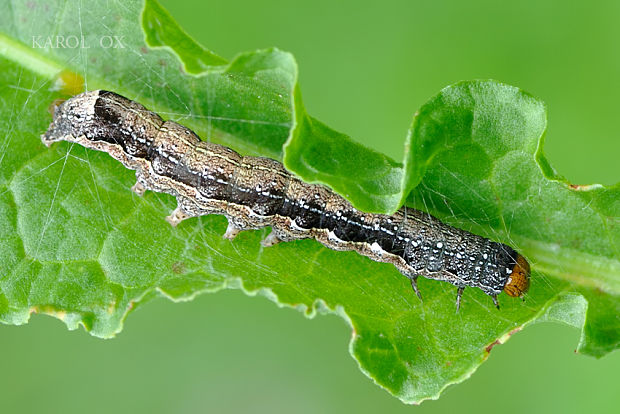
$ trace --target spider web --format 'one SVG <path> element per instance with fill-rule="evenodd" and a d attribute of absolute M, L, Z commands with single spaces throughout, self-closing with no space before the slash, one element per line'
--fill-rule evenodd
<path fill-rule="evenodd" d="M 102 79 L 91 80 L 91 73 L 99 60 L 113 62 L 120 53 L 129 53 L 138 65 L 122 76 L 132 79 L 133 94 L 128 98 L 141 102 L 161 102 L 161 96 L 155 91 L 165 90 L 163 107 L 178 109 L 173 111 L 157 111 L 165 118 L 184 124 L 188 121 L 205 124 L 202 140 L 211 141 L 216 131 L 213 124 L 214 120 L 248 124 L 265 124 L 287 128 L 287 123 L 274 123 L 259 119 L 223 117 L 212 113 L 217 98 L 212 89 L 206 88 L 199 98 L 206 101 L 207 113 L 201 113 L 200 106 L 190 105 L 175 84 L 170 84 L 167 80 L 171 71 L 177 71 L 175 57 L 162 57 L 156 66 L 147 57 L 152 51 L 130 45 L 118 49 L 102 47 L 102 39 L 122 38 L 118 27 L 105 18 L 99 23 L 96 36 L 91 33 L 93 16 L 88 17 L 92 12 L 84 8 L 82 2 L 75 2 L 76 9 L 78 37 L 85 40 L 92 47 L 80 47 L 65 54 L 65 66 L 77 66 L 84 79 L 84 90 L 90 90 L 92 84 L 98 85 Z M 109 192 L 101 191 L 102 184 L 100 178 L 102 170 L 113 169 L 117 171 L 123 167 L 115 164 L 103 154 L 95 154 L 71 144 L 57 151 L 57 157 L 45 166 L 20 179 L 19 185 L 32 180 L 55 166 L 60 166 L 49 204 L 40 207 L 43 217 L 33 254 L 37 258 L 45 240 L 49 237 L 50 225 L 56 221 L 64 200 L 63 182 L 66 178 L 66 167 L 69 161 L 83 165 L 88 173 L 79 178 L 96 208 L 104 233 L 116 231 L 120 220 L 111 213 Z M 460 209 L 458 213 L 454 213 L 449 195 L 440 194 L 422 182 L 422 190 L 417 193 L 427 212 L 438 211 L 436 200 L 440 200 L 452 213 L 450 218 L 459 223 L 470 222 L 492 230 L 488 237 L 498 240 L 510 235 L 510 229 L 503 216 L 499 216 L 504 230 L 500 232 L 486 225 L 499 218 L 489 216 L 481 209 L 484 218 L 482 222 Z M 235 244 L 231 245 L 236 253 L 232 258 L 206 241 L 214 235 L 214 231 L 201 224 L 192 227 L 190 240 L 198 240 L 208 248 L 211 256 L 233 263 L 246 262 L 248 266 L 256 267 L 256 262 L 239 251 Z M 144 201 L 132 196 L 135 208 L 146 202 L 155 210 L 166 211 L 174 208 L 174 200 L 169 195 L 151 194 Z M 32 84 L 26 88 L 33 96 L 43 90 L 62 87 L 55 78 L 36 85 Z M 204 260 L 191 258 L 188 267 L 198 269 L 205 269 Z M 110 4 L 131 16 L 136 12 L 119 2 Z M 1 161 L 9 146 L 13 135 L 10 129 L 3 144 Z M 154 256 L 161 254 L 161 246 L 149 245 L 146 254 Z M 49 37 L 67 36 L 60 26 L 56 26 L 56 31 L 49 33 Z M 473 197 L 479 197 L 483 203 L 485 199 L 465 183 L 460 183 L 469 190 Z M 11 114 L 23 114 L 28 104 L 27 100 L 21 108 L 13 110 Z M 37 33 L 36 19 L 31 19 L 30 33 Z M 8 87 L 24 90 L 24 86 L 19 83 Z M 207 262 L 206 271 L 218 274 Z M 191 241 L 185 240 L 185 250 L 191 249 Z M 263 265 L 261 271 L 274 273 Z M 130 241 L 137 248 L 145 248 Z M 458 176 L 452 172 L 455 180 L 459 180 Z M 518 248 L 510 239 L 509 243 Z M 433 193 L 434 197 L 424 195 Z M 122 173 L 125 178 L 130 174 Z M 105 200 L 101 194 L 107 195 Z"/>
<path fill-rule="evenodd" d="M 351 252 L 333 252 L 313 241 L 297 241 L 264 250 L 258 242 L 267 235 L 268 229 L 246 232 L 233 243 L 221 240 L 227 222 L 221 217 L 198 217 L 172 230 L 163 219 L 177 204 L 170 195 L 148 192 L 143 199 L 129 192 L 135 175 L 107 155 L 64 142 L 43 150 L 38 138 L 51 119 L 43 110 L 60 89 L 68 87 L 55 77 L 30 76 L 24 68 L 5 86 L 15 92 L 12 97 L 4 93 L 2 105 L 9 109 L 0 144 L 0 170 L 5 183 L 0 189 L 0 197 L 16 198 L 14 205 L 31 209 L 16 218 L 16 232 L 23 240 L 24 256 L 15 260 L 11 274 L 0 283 L 0 297 L 19 285 L 27 312 L 54 313 L 71 326 L 71 313 L 79 315 L 72 321 L 84 324 L 83 315 L 93 313 L 94 325 L 87 327 L 100 336 L 108 336 L 119 331 L 125 314 L 137 304 L 159 293 L 175 300 L 189 300 L 198 294 L 231 287 L 267 296 L 276 302 L 314 315 L 317 311 L 337 313 L 355 327 L 355 334 L 369 335 L 370 328 L 361 322 L 376 321 L 375 337 L 390 342 L 382 352 L 393 352 L 404 360 L 410 373 L 417 366 L 406 358 L 386 326 L 418 314 L 422 320 L 443 318 L 437 309 L 442 309 L 451 319 L 456 288 L 449 284 L 432 281 L 421 282 L 426 301 L 422 308 L 404 278 L 390 264 L 376 264 Z M 116 84 L 127 97 L 157 111 L 163 117 L 196 130 L 203 140 L 224 143 L 243 153 L 260 152 L 260 146 L 247 146 L 222 125 L 244 128 L 287 130 L 292 122 L 256 116 L 229 116 L 216 111 L 222 100 L 216 92 L 221 78 L 186 78 L 178 60 L 169 50 L 153 49 L 128 41 L 122 49 L 96 47 L 102 37 L 122 36 L 127 28 L 113 16 L 139 14 L 134 5 L 109 1 L 109 18 L 101 19 L 97 11 L 87 8 L 83 2 L 76 2 L 54 14 L 55 25 L 39 28 L 46 9 L 41 5 L 25 6 L 34 17 L 21 23 L 22 41 L 27 41 L 30 33 L 41 33 L 45 36 L 74 35 L 89 42 L 92 47 L 41 52 L 63 57 L 61 66 L 71 67 L 83 77 L 85 91 Z M 424 180 L 413 195 L 413 204 L 431 213 L 450 211 L 440 217 L 447 222 L 478 233 L 482 228 L 491 239 L 506 242 L 519 251 L 519 244 L 511 238 L 513 217 L 489 214 L 487 208 L 469 212 L 455 196 L 438 190 Z M 473 326 L 468 311 L 474 308 L 478 317 L 499 332 L 518 323 L 514 315 L 524 304 L 502 297 L 502 313 L 486 314 L 492 303 L 475 289 L 467 289 L 465 294 L 454 335 Z M 438 165 L 482 206 L 488 203 L 488 198 L 442 163 Z M 442 333 L 424 323 L 417 334 L 433 347 Z M 556 292 L 561 288 L 539 273 L 535 278 L 536 288 Z M 12 157 L 22 149 L 15 141 L 26 135 L 29 152 L 16 162 Z M 42 263 L 43 269 L 29 273 L 22 270 Z M 78 296 L 79 300 L 62 302 L 64 294 Z M 405 332 L 404 337 L 413 344 L 416 338 Z M 408 376 L 402 389 L 413 387 Z M 92 308 L 77 302 L 96 301 Z M 34 119 L 31 124 L 21 125 L 21 119 Z M 18 284 L 19 279 L 28 279 L 28 286 Z M 360 307 L 341 305 L 349 300 Z M 97 276 L 83 277 L 91 269 Z M 28 15 L 16 13 L 15 21 Z M 386 378 L 378 381 L 386 387 Z M 67 310 L 58 305 L 68 303 Z"/>

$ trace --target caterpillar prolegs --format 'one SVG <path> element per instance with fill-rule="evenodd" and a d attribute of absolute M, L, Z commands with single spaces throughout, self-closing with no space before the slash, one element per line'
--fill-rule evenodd
<path fill-rule="evenodd" d="M 282 241 L 311 238 L 334 250 L 353 250 L 378 262 L 392 263 L 410 280 L 414 291 L 421 298 L 417 285 L 417 276 L 449 282 L 457 287 L 457 311 L 465 287 L 477 287 L 492 297 L 494 304 L 499 308 L 497 296 L 502 290 L 512 297 L 522 297 L 529 287 L 530 268 L 527 261 L 510 247 L 447 225 L 430 215 L 414 209 L 404 207 L 392 215 L 364 213 L 325 186 L 305 183 L 288 172 L 281 163 L 268 158 L 243 156 L 227 147 L 203 141 L 191 130 L 173 121 L 166 121 L 140 104 L 109 91 L 97 90 L 79 94 L 54 108 L 53 122 L 41 139 L 47 145 L 62 140 L 77 143 L 87 148 L 106 152 L 130 169 L 136 170 L 137 183 L 131 189 L 141 196 L 147 190 L 171 194 L 177 198 L 178 207 L 165 219 L 174 226 L 188 218 L 209 214 L 224 214 L 229 223 L 224 237 L 231 239 L 240 231 L 271 226 L 273 231 L 261 242 L 266 247 Z"/>

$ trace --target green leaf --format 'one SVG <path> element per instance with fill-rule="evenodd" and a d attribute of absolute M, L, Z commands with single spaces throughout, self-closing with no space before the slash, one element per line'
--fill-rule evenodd
<path fill-rule="evenodd" d="M 223 65 L 228 62 L 207 49 L 206 49 L 189 37 L 183 30 L 159 4 L 155 2 L 151 2 L 144 8 L 142 16 L 142 23 L 145 29 L 146 43 L 153 48 L 159 47 L 168 48 L 179 56 L 183 56 L 183 69 L 187 72 L 193 74 L 199 74 L 213 66 Z"/>
<path fill-rule="evenodd" d="M 578 351 L 598 357 L 619 347 L 620 329 L 616 320 L 620 309 L 620 226 L 620 186 L 571 186 L 551 168 L 542 151 L 546 119 L 544 104 L 519 89 L 492 81 L 467 81 L 446 88 L 419 109 L 408 135 L 402 164 L 366 148 L 308 115 L 303 107 L 294 57 L 277 49 L 241 53 L 229 63 L 190 39 L 156 2 L 110 2 L 85 8 L 77 1 L 6 3 L 0 16 L 0 104 L 2 140 L 0 168 L 0 321 L 13 324 L 26 323 L 33 312 L 55 315 L 72 328 L 82 325 L 93 335 L 107 338 L 121 331 L 124 320 L 133 309 L 160 295 L 176 300 L 188 300 L 201 293 L 239 287 L 249 294 L 261 293 L 282 306 L 296 307 L 312 317 L 317 311 L 338 313 L 354 328 L 350 350 L 368 376 L 406 403 L 437 397 L 446 386 L 467 379 L 496 345 L 530 323 L 555 320 L 583 329 Z M 365 211 L 392 212 L 403 202 L 436 214 L 446 222 L 515 246 L 533 263 L 532 289 L 524 302 L 501 295 L 502 311 L 495 310 L 489 298 L 477 289 L 466 289 L 461 313 L 454 313 L 454 286 L 422 279 L 419 284 L 426 300 L 420 304 L 406 280 L 392 265 L 375 263 L 352 252 L 334 252 L 308 239 L 264 249 L 258 242 L 269 230 L 242 233 L 234 242 L 221 239 L 227 222 L 220 216 L 199 217 L 172 229 L 163 219 L 177 204 L 171 196 L 150 192 L 142 199 L 129 192 L 135 175 L 106 155 L 63 142 L 47 150 L 38 138 L 52 120 L 46 109 L 54 99 L 76 93 L 83 77 L 86 89 L 111 89 L 195 130 L 203 139 L 224 144 L 241 152 L 281 159 L 287 168 L 305 180 L 327 184 Z M 67 47 L 71 35 L 85 47 Z"/>

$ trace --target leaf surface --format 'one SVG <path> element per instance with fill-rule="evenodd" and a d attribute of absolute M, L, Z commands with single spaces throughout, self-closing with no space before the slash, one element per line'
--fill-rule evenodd
<path fill-rule="evenodd" d="M 161 294 L 173 300 L 189 300 L 198 294 L 232 287 L 263 294 L 283 306 L 295 307 L 312 316 L 317 311 L 338 313 L 354 328 L 350 350 L 368 376 L 406 403 L 437 397 L 445 387 L 470 376 L 493 348 L 530 322 L 558 321 L 583 329 L 579 351 L 598 357 L 615 349 L 620 341 L 620 262 L 620 186 L 572 186 L 554 171 L 542 154 L 546 115 L 543 103 L 517 88 L 492 81 L 466 81 L 444 89 L 417 112 L 406 140 L 401 163 L 364 147 L 306 114 L 301 97 L 296 63 L 291 54 L 274 49 L 243 53 L 228 62 L 192 40 L 156 2 L 111 2 L 82 9 L 79 2 L 4 2 L 0 23 L 0 103 L 2 140 L 0 166 L 0 321 L 13 324 L 26 323 L 33 312 L 56 315 L 72 329 L 82 324 L 93 336 L 110 337 L 119 332 L 129 312 Z M 391 213 L 404 202 L 434 214 L 451 224 L 517 247 L 533 264 L 532 289 L 524 302 L 501 295 L 502 311 L 494 310 L 491 300 L 478 289 L 466 289 L 460 314 L 454 312 L 455 287 L 426 279 L 419 282 L 425 301 L 420 303 L 405 278 L 391 265 L 375 263 L 352 252 L 334 252 L 310 240 L 296 241 L 265 249 L 259 243 L 269 230 L 244 232 L 233 242 L 222 239 L 227 220 L 219 216 L 199 217 L 172 229 L 163 219 L 177 204 L 171 196 L 149 192 L 141 199 L 129 191 L 135 176 L 107 155 L 62 142 L 47 150 L 38 138 L 52 120 L 46 109 L 53 100 L 80 92 L 82 78 L 87 89 L 110 89 L 140 102 L 161 115 L 194 129 L 203 139 L 224 144 L 244 154 L 268 156 L 282 160 L 287 168 L 307 181 L 327 184 L 362 210 Z M 89 48 L 54 47 L 62 35 L 66 47 L 70 35 Z"/>

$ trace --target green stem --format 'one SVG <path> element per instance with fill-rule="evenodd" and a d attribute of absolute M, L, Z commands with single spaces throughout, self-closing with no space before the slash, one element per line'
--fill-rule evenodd
<path fill-rule="evenodd" d="M 52 60 L 48 59 L 35 51 L 32 47 L 28 47 L 24 44 L 11 38 L 0 31 L 0 55 L 19 64 L 37 75 L 51 79 L 56 78 L 62 72 L 66 70 L 65 68 Z"/>

